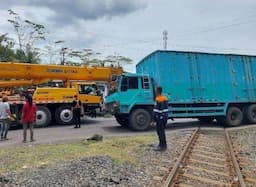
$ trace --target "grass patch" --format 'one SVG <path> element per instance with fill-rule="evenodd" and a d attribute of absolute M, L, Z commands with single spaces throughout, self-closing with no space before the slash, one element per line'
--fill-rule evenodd
<path fill-rule="evenodd" d="M 63 144 L 49 145 L 36 145 L 30 146 L 10 147 L 0 148 L 0 173 L 4 173 L 12 171 L 19 171 L 28 168 L 33 168 L 53 164 L 57 162 L 79 159 L 79 158 L 92 156 L 107 155 L 113 158 L 117 162 L 128 162 L 134 164 L 136 164 L 138 156 L 141 154 L 138 150 L 139 146 L 150 143 L 156 140 L 156 135 L 142 135 L 144 136 L 139 136 L 116 138 L 108 138 L 101 142 L 82 142 L 82 141 L 70 143 Z"/>

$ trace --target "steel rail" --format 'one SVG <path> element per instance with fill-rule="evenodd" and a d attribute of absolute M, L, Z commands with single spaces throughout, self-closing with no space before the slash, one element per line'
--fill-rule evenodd
<path fill-rule="evenodd" d="M 194 132 L 182 152 L 175 164 L 173 168 L 169 174 L 163 185 L 163 187 L 169 187 L 174 185 L 175 181 L 176 179 L 177 181 L 178 174 L 183 165 L 185 158 L 188 154 L 191 147 L 196 138 L 196 136 L 199 132 L 200 130 L 199 126 Z M 228 149 L 228 151 L 230 155 L 232 160 L 232 164 L 237 178 L 238 178 L 238 182 L 240 187 L 246 187 L 243 176 L 240 169 L 239 165 L 237 161 L 233 147 L 231 143 L 231 139 L 230 138 L 227 130 L 225 129 L 224 128 L 225 139 L 227 143 Z"/>
<path fill-rule="evenodd" d="M 177 161 L 175 164 L 174 168 L 172 169 L 165 182 L 163 186 L 164 187 L 169 187 L 171 183 L 172 184 L 176 177 L 180 168 L 182 167 L 182 163 L 185 157 L 188 152 L 189 148 L 190 148 L 192 143 L 195 139 L 197 133 L 199 132 L 200 128 L 199 126 L 194 132 L 191 137 L 189 141 L 182 152 Z"/>
<path fill-rule="evenodd" d="M 239 165 L 235 156 L 235 153 L 232 145 L 231 142 L 229 135 L 226 129 L 224 129 L 225 133 L 226 140 L 228 144 L 229 150 L 232 160 L 233 165 L 238 178 L 239 183 L 241 187 L 246 187 L 244 179 L 241 173 L 241 171 Z"/>

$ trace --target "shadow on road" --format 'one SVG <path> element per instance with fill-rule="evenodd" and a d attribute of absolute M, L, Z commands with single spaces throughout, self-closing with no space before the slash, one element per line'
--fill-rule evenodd
<path fill-rule="evenodd" d="M 166 130 L 169 131 L 183 129 L 195 128 L 201 126 L 199 127 L 216 128 L 216 127 L 218 128 L 223 127 L 215 122 L 214 122 L 210 124 L 202 124 L 201 122 L 197 121 L 192 121 L 180 122 L 176 122 L 168 121 L 168 123 L 166 127 Z M 126 127 L 116 126 L 108 126 L 106 127 L 102 127 L 104 130 L 112 133 L 117 132 L 131 132 L 132 130 Z M 156 128 L 152 127 L 146 132 L 152 132 L 156 130 L 154 129 Z M 134 133 L 140 133 L 135 131 L 134 131 Z"/>
<path fill-rule="evenodd" d="M 203 128 L 234 128 L 232 127 L 224 127 L 224 126 L 219 124 L 215 121 L 214 121 L 211 123 L 203 123 L 196 120 L 193 120 L 189 121 L 168 121 L 166 128 L 167 131 L 184 130 L 192 128 L 200 127 Z M 107 127 L 102 126 L 105 132 L 106 131 L 110 133 L 121 133 L 132 132 L 132 130 L 127 127 L 125 127 L 113 125 L 114 126 L 105 126 Z M 155 128 L 154 127 L 150 127 L 150 129 L 145 132 L 154 132 L 155 130 Z M 245 125 L 241 125 L 240 127 L 244 127 L 249 126 L 251 125 L 249 124 Z M 142 133 L 140 132 L 134 131 L 134 133 Z"/>

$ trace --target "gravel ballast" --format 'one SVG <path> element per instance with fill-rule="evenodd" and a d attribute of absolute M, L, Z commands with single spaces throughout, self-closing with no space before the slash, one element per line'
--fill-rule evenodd
<path fill-rule="evenodd" d="M 149 145 L 141 145 L 134 150 L 130 155 L 138 157 L 138 163 L 134 164 L 128 163 L 120 163 L 107 156 L 97 156 L 81 158 L 78 160 L 67 161 L 48 166 L 46 165 L 36 168 L 30 169 L 28 168 L 21 171 L 23 172 L 8 172 L 10 173 L 0 175 L 0 186 L 10 187 L 17 186 L 31 187 L 60 186 L 94 187 L 95 186 L 131 186 L 135 187 L 152 186 L 160 186 L 163 182 L 164 178 L 173 166 L 175 162 L 175 160 L 179 155 L 193 131 L 194 130 L 180 130 L 180 131 L 169 133 L 167 135 L 167 141 L 168 149 L 164 152 L 155 152 L 154 150 L 153 142 Z"/>
<path fill-rule="evenodd" d="M 247 177 L 253 178 L 255 182 L 256 180 L 256 128 L 254 127 L 250 127 L 252 128 L 248 128 L 235 130 L 230 131 L 230 135 L 233 143 L 234 148 L 237 154 L 237 158 L 239 161 L 239 163 L 243 169 L 242 174 Z M 255 186 L 256 182 L 252 184 L 251 182 L 246 181 L 248 186 Z"/>
<path fill-rule="evenodd" d="M 27 170 L 24 172 L 18 174 L 14 173 L 8 175 L 4 177 L 5 181 L 0 185 L 6 184 L 3 186 L 28 186 L 32 187 L 55 186 L 105 186 L 137 186 L 138 181 L 135 178 L 133 173 L 135 172 L 131 165 L 127 164 L 118 164 L 114 162 L 110 157 L 106 156 L 96 156 L 98 157 L 83 158 L 79 160 L 68 162 L 63 163 L 53 167 L 45 168 L 39 168 L 36 170 Z"/>

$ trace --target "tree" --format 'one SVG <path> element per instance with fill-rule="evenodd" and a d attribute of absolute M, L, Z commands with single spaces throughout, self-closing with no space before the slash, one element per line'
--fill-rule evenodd
<path fill-rule="evenodd" d="M 84 49 L 82 50 L 71 50 L 71 52 L 67 54 L 72 60 L 76 59 L 78 60 L 83 64 L 87 66 L 111 66 L 109 65 L 116 66 L 122 66 L 126 64 L 131 64 L 132 62 L 132 60 L 130 58 L 118 55 L 112 55 L 105 57 L 107 58 L 102 58 L 100 57 L 101 53 L 95 52 L 91 49 Z M 77 65 L 78 63 L 73 61 L 73 63 Z"/>
<path fill-rule="evenodd" d="M 60 51 L 61 59 L 61 65 L 65 65 L 66 60 L 65 59 L 66 54 L 68 54 L 68 52 L 69 52 L 67 47 L 63 47 L 63 49 L 62 47 Z"/>
<path fill-rule="evenodd" d="M 82 50 L 71 50 L 71 52 L 67 55 L 71 58 L 74 59 L 74 58 L 78 60 L 83 64 L 87 66 L 97 66 L 102 65 L 102 60 L 101 60 L 97 57 L 101 54 L 97 52 L 95 52 L 91 49 L 84 49 Z"/>
<path fill-rule="evenodd" d="M 0 61 L 13 61 L 16 57 L 15 58 L 15 53 L 13 49 L 12 48 L 14 45 L 14 41 L 10 38 L 9 38 L 7 34 L 0 34 Z"/>
<path fill-rule="evenodd" d="M 45 37 L 46 31 L 44 26 L 40 24 L 35 23 L 29 20 L 23 20 L 17 13 L 10 9 L 9 8 L 8 12 L 11 18 L 7 20 L 9 21 L 8 22 L 12 24 L 14 28 L 14 30 L 17 36 L 19 49 L 17 50 L 17 54 L 18 60 L 25 62 L 34 63 L 38 63 L 40 59 L 39 58 L 39 54 L 40 54 L 38 50 L 35 46 L 35 43 L 42 40 L 45 40 Z"/>
<path fill-rule="evenodd" d="M 124 65 L 127 64 L 131 64 L 132 62 L 132 60 L 130 58 L 118 55 L 109 55 L 111 56 L 107 56 L 107 57 L 104 61 L 105 63 L 109 63 L 111 64 L 119 67 Z"/>
<path fill-rule="evenodd" d="M 44 54 L 48 55 L 49 59 L 49 63 L 52 64 L 54 60 L 57 61 L 56 57 L 55 59 L 54 57 L 59 55 L 61 52 L 62 47 L 58 46 L 61 44 L 66 42 L 63 40 L 56 40 L 58 41 L 53 41 L 55 42 L 48 44 L 50 45 L 46 45 L 44 50 L 43 51 Z M 61 56 L 60 59 L 62 58 Z"/>

